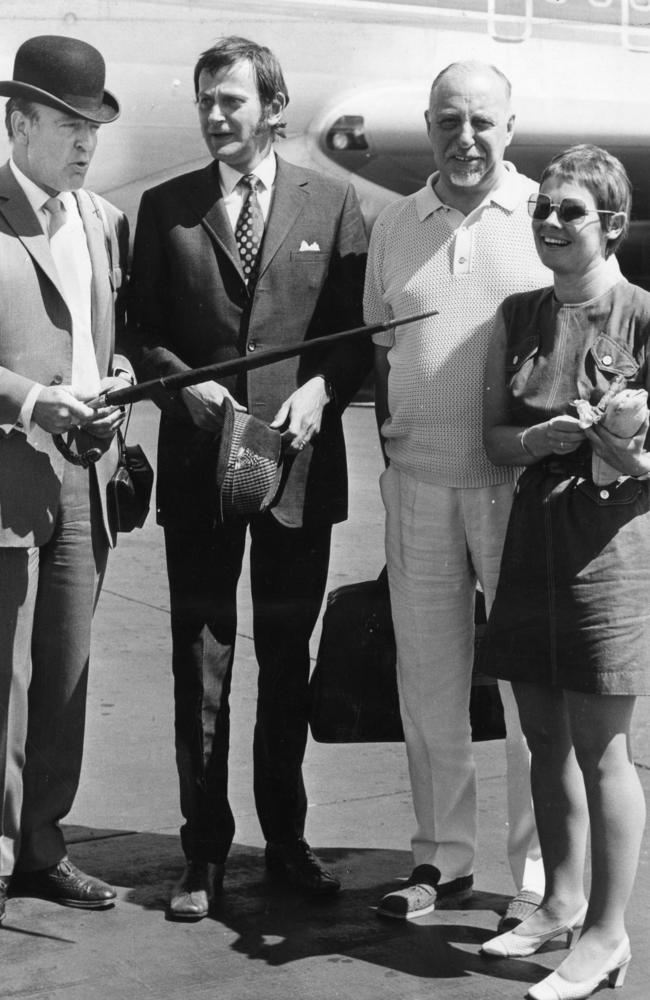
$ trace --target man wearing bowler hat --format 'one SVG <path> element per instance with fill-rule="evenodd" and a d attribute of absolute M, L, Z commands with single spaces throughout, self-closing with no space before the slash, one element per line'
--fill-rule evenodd
<path fill-rule="evenodd" d="M 182 390 L 178 398 L 161 399 L 158 478 L 158 520 L 164 526 L 171 601 L 177 762 L 184 824 L 181 835 L 187 866 L 171 897 L 170 914 L 177 919 L 200 919 L 207 914 L 211 896 L 220 889 L 235 826 L 227 792 L 230 686 L 236 634 L 236 593 L 248 528 L 251 539 L 251 584 L 259 681 L 253 756 L 256 806 L 266 844 L 265 861 L 270 873 L 301 891 L 321 895 L 338 891 L 339 881 L 321 865 L 304 838 L 307 802 L 301 770 L 307 735 L 307 686 L 310 666 L 309 642 L 326 586 L 332 524 L 347 517 L 347 485 L 341 414 L 371 365 L 368 343 L 347 344 Z M 286 162 L 273 149 L 276 134 L 281 134 L 288 93 L 278 61 L 268 49 L 240 37 L 223 38 L 199 57 L 194 75 L 199 121 L 213 163 L 147 191 L 141 202 L 135 239 L 130 301 L 140 378 L 155 378 L 360 325 L 366 240 L 357 198 L 351 186 Z M 252 514 L 217 517 L 215 441 L 222 425 L 225 400 L 231 431 L 255 435 L 255 425 L 243 426 L 243 412 L 284 432 L 287 444 L 282 479 L 269 507 Z M 241 468 L 234 484 L 234 496 L 242 495 Z M 228 505 L 228 478 L 220 499 Z"/>
<path fill-rule="evenodd" d="M 99 126 L 117 119 L 120 105 L 104 87 L 105 63 L 97 49 L 72 37 L 38 36 L 19 46 L 12 80 L 0 82 L 0 95 L 7 97 L 6 122 L 12 148 L 10 161 L 0 168 L 0 793 L 0 922 L 4 917 L 7 894 L 38 895 L 70 906 L 101 908 L 112 905 L 116 893 L 109 885 L 78 870 L 69 862 L 59 821 L 70 811 L 78 784 L 82 756 L 91 620 L 113 538 L 106 516 L 105 490 L 118 462 L 114 434 L 124 416 L 119 408 L 90 405 L 101 390 L 131 383 L 129 362 L 114 357 L 115 319 L 121 314 L 119 286 L 128 240 L 127 219 L 107 202 L 81 189 L 96 147 Z M 68 458 L 55 446 L 53 435 L 63 435 L 62 448 Z"/>

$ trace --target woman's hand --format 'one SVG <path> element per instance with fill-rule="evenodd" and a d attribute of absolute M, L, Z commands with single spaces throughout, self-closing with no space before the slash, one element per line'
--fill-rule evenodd
<path fill-rule="evenodd" d="M 608 464 L 619 471 L 621 475 L 637 477 L 650 473 L 650 452 L 645 450 L 645 442 L 650 424 L 650 411 L 647 412 L 643 423 L 635 435 L 629 438 L 622 438 L 611 433 L 600 422 L 585 430 L 585 434 L 591 445 L 594 452 Z"/>
<path fill-rule="evenodd" d="M 586 435 L 580 424 L 578 419 L 567 415 L 553 417 L 547 421 L 526 429 L 524 441 L 526 450 L 535 457 L 540 459 L 552 454 L 562 455 L 571 453 L 577 450 L 585 439 Z"/>
<path fill-rule="evenodd" d="M 585 439 L 585 433 L 577 418 L 566 415 L 553 417 L 543 425 L 546 429 L 546 437 L 551 453 L 560 454 L 565 454 L 573 452 L 578 449 Z"/>

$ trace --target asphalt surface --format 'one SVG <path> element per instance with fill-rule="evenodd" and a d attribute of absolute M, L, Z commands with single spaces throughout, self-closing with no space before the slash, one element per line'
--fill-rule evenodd
<path fill-rule="evenodd" d="M 161 533 L 151 515 L 144 528 L 122 538 L 111 562 L 95 622 L 84 768 L 79 793 L 65 827 L 72 861 L 119 887 L 116 907 L 91 913 L 32 898 L 11 898 L 0 938 L 0 997 L 42 1000 L 199 1000 L 203 997 L 252 1000 L 515 1000 L 559 962 L 563 952 L 554 942 L 530 959 L 490 961 L 478 955 L 479 944 L 490 937 L 513 889 L 505 856 L 504 754 L 502 741 L 475 744 L 479 773 L 481 831 L 473 898 L 463 909 L 440 911 L 411 922 L 378 920 L 374 910 L 382 894 L 412 868 L 409 844 L 413 818 L 403 744 L 326 745 L 309 742 L 304 770 L 309 796 L 307 839 L 344 882 L 339 898 L 315 903 L 267 882 L 263 862 L 263 843 L 253 805 L 251 748 L 256 678 L 247 577 L 242 578 L 232 710 L 231 795 L 238 824 L 221 903 L 213 916 L 193 925 L 167 921 L 165 909 L 171 886 L 183 868 L 173 740 L 168 593 Z M 383 519 L 376 481 L 382 466 L 370 407 L 353 407 L 346 418 L 351 486 L 351 518 L 335 530 L 329 587 L 375 577 L 383 564 Z M 650 835 L 646 833 L 637 883 L 628 918 L 633 958 L 621 997 L 628 1000 L 647 998 L 650 969 L 649 935 Z M 646 792 L 650 787 L 650 699 L 639 701 L 635 737 L 636 764 Z M 137 404 L 129 435 L 154 459 L 157 416 L 151 404 Z"/>

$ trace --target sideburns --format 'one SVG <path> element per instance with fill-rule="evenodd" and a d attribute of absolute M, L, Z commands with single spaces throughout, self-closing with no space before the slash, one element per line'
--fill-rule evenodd
<path fill-rule="evenodd" d="M 271 110 L 270 106 L 263 108 L 254 130 L 254 135 L 257 136 L 263 135 L 272 130 L 268 123 Z"/>

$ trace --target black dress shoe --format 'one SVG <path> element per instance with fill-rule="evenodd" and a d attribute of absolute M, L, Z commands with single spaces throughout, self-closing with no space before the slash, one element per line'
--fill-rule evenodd
<path fill-rule="evenodd" d="M 341 887 L 339 880 L 331 873 L 325 869 L 303 838 L 285 843 L 267 843 L 265 853 L 266 867 L 271 874 L 286 882 L 293 887 L 314 895 L 331 895 L 337 893 Z"/>
<path fill-rule="evenodd" d="M 110 885 L 79 870 L 65 857 L 56 865 L 37 871 L 16 873 L 12 879 L 12 894 L 26 894 L 48 899 L 68 906 L 89 909 L 102 909 L 113 905 L 117 894 Z"/>
<path fill-rule="evenodd" d="M 0 924 L 2 923 L 5 917 L 5 906 L 7 897 L 9 893 L 9 889 L 10 877 L 0 876 Z"/>
<path fill-rule="evenodd" d="M 208 913 L 215 896 L 222 891 L 225 865 L 200 861 L 188 861 L 183 874 L 173 889 L 169 904 L 168 915 L 170 919 L 175 920 L 196 921 L 204 918 Z"/>

